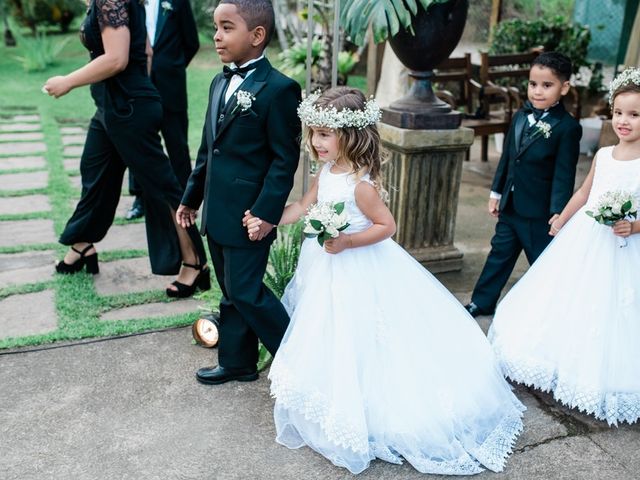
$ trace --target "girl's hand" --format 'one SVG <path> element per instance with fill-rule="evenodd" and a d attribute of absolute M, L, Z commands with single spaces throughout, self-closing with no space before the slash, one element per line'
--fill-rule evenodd
<path fill-rule="evenodd" d="M 631 235 L 632 231 L 632 223 L 627 220 L 620 220 L 613 225 L 613 233 L 620 237 L 627 237 Z"/>
<path fill-rule="evenodd" d="M 58 98 L 68 93 L 72 88 L 72 87 L 66 76 L 56 76 L 48 79 L 43 87 L 43 91 L 46 91 L 47 94 L 56 98 Z"/>
<path fill-rule="evenodd" d="M 550 226 L 549 236 L 556 236 L 559 232 L 562 227 L 563 227 L 563 223 L 559 220 L 559 216 L 558 214 L 554 214 L 548 222 Z"/>
<path fill-rule="evenodd" d="M 339 253 L 348 248 L 352 246 L 350 235 L 340 233 L 338 237 L 327 240 L 324 243 L 324 248 L 326 252 L 331 254 L 335 254 Z"/>
<path fill-rule="evenodd" d="M 256 236 L 260 229 L 260 225 L 262 224 L 262 220 L 257 217 L 252 217 L 246 221 L 242 220 L 244 224 L 247 229 L 250 240 L 255 236 Z"/>

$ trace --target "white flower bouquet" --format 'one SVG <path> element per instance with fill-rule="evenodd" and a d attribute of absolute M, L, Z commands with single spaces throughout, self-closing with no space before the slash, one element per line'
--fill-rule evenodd
<path fill-rule="evenodd" d="M 549 123 L 542 121 L 538 121 L 536 125 L 535 125 L 537 128 L 536 133 L 542 135 L 546 139 L 550 138 L 552 132 L 551 130 L 551 126 Z"/>
<path fill-rule="evenodd" d="M 609 226 L 613 226 L 616 222 L 626 219 L 628 220 L 637 218 L 637 201 L 631 193 L 623 190 L 607 191 L 600 196 L 594 206 L 594 210 L 588 210 L 584 213 L 595 219 L 598 223 Z M 626 239 L 622 237 L 618 237 L 620 248 L 627 245 Z"/>
<path fill-rule="evenodd" d="M 306 238 L 311 238 L 316 237 L 319 244 L 323 246 L 325 241 L 329 239 L 338 237 L 340 232 L 346 229 L 349 225 L 348 220 L 348 215 L 344 210 L 344 202 L 335 203 L 327 202 L 320 202 L 310 206 L 304 218 L 304 227 L 303 232 Z"/>
<path fill-rule="evenodd" d="M 236 97 L 236 104 L 232 112 L 234 114 L 236 110 L 240 109 L 241 112 L 244 112 L 250 109 L 255 98 L 250 92 L 242 90 L 238 90 L 235 95 Z"/>

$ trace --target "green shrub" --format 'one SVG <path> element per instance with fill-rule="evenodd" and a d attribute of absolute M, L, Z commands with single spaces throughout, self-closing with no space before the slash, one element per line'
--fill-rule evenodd
<path fill-rule="evenodd" d="M 20 23 L 30 28 L 35 32 L 38 26 L 49 25 L 59 25 L 62 31 L 66 32 L 73 18 L 84 11 L 86 7 L 82 0 L 4 0 L 9 2 L 12 14 Z"/>
<path fill-rule="evenodd" d="M 301 247 L 302 231 L 302 223 L 298 223 L 283 227 L 279 227 L 277 239 L 272 246 L 269 255 L 269 264 L 266 271 L 264 280 L 266 285 L 280 298 L 283 294 L 286 286 L 293 276 L 297 265 Z"/>
<path fill-rule="evenodd" d="M 33 72 L 44 71 L 49 67 L 55 65 L 58 56 L 70 39 L 70 37 L 59 39 L 55 41 L 42 32 L 36 32 L 33 37 L 27 37 L 20 34 L 16 28 L 15 35 L 22 54 L 15 57 L 23 67 L 26 72 Z"/>

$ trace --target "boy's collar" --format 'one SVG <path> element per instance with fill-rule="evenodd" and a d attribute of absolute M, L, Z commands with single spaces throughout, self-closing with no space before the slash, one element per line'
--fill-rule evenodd
<path fill-rule="evenodd" d="M 250 60 L 239 66 L 236 65 L 233 61 L 230 65 L 231 68 L 243 68 L 252 64 L 253 63 L 257 62 L 265 57 L 264 52 L 261 56 Z"/>

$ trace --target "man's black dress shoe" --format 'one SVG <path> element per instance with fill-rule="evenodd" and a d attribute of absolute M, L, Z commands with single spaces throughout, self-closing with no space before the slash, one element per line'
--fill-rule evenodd
<path fill-rule="evenodd" d="M 258 377 L 257 369 L 228 369 L 217 365 L 216 367 L 204 368 L 199 369 L 196 374 L 196 377 L 199 382 L 206 384 L 222 384 L 234 380 L 244 382 L 255 381 Z"/>
<path fill-rule="evenodd" d="M 137 219 L 143 217 L 145 213 L 144 210 L 144 206 L 141 197 L 136 197 L 131 207 L 126 214 L 126 220 L 132 220 Z"/>
<path fill-rule="evenodd" d="M 465 308 L 471 316 L 475 318 L 475 317 L 483 315 L 491 315 L 495 312 L 483 309 L 479 307 L 475 304 L 476 303 L 471 302 L 469 304 L 465 305 L 464 309 Z"/>

